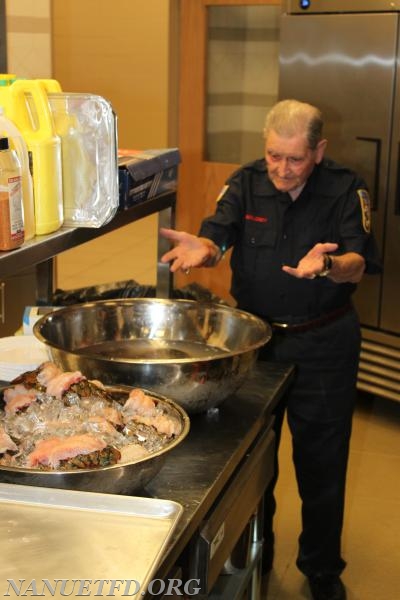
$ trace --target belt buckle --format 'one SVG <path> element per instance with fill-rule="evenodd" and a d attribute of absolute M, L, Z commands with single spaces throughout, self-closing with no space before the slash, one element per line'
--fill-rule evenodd
<path fill-rule="evenodd" d="M 291 328 L 289 327 L 293 327 L 294 326 L 288 323 L 272 322 L 271 324 L 273 329 L 274 328 L 281 329 L 285 330 Z"/>

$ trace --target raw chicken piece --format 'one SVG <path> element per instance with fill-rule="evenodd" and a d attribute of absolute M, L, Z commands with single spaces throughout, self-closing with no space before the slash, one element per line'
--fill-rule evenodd
<path fill-rule="evenodd" d="M 102 413 L 105 419 L 114 425 L 118 426 L 123 424 L 122 418 L 120 413 L 116 408 L 112 407 L 105 407 Z"/>
<path fill-rule="evenodd" d="M 143 447 L 138 444 L 131 444 L 121 448 L 121 456 L 120 463 L 129 462 L 135 461 L 141 459 L 149 455 L 149 452 Z"/>
<path fill-rule="evenodd" d="M 101 381 L 94 379 L 96 380 L 90 380 L 89 383 L 91 383 L 96 386 L 103 390 L 105 390 L 105 386 Z"/>
<path fill-rule="evenodd" d="M 14 452 L 18 451 L 18 447 L 16 445 L 0 424 L 0 454 L 2 454 L 8 451 L 10 451 Z"/>
<path fill-rule="evenodd" d="M 52 362 L 49 361 L 41 364 L 39 368 L 39 371 L 36 377 L 38 383 L 46 387 L 50 381 L 50 380 L 59 375 L 63 372 Z"/>
<path fill-rule="evenodd" d="M 63 372 L 51 378 L 48 382 L 46 386 L 46 393 L 59 399 L 61 399 L 64 392 L 65 392 L 74 384 L 86 379 L 79 370 L 72 372 Z"/>
<path fill-rule="evenodd" d="M 18 384 L 14 386 L 6 389 L 5 389 L 3 393 L 3 397 L 5 402 L 5 414 L 13 414 L 35 402 L 37 398 L 35 389 L 27 389 L 23 384 Z"/>
<path fill-rule="evenodd" d="M 132 420 L 138 423 L 141 423 L 145 425 L 154 427 L 158 433 L 164 434 L 168 437 L 179 434 L 181 430 L 180 424 L 174 419 L 168 416 L 163 414 L 145 415 L 138 415 L 132 415 Z"/>
<path fill-rule="evenodd" d="M 128 417 L 134 414 L 146 415 L 150 415 L 154 414 L 156 407 L 155 403 L 150 396 L 146 395 L 141 389 L 135 388 L 130 393 L 128 398 L 123 407 L 123 414 Z"/>
<path fill-rule="evenodd" d="M 61 460 L 72 458 L 78 455 L 87 454 L 104 449 L 106 445 L 103 441 L 87 434 L 68 437 L 54 437 L 43 440 L 36 443 L 35 448 L 27 457 L 29 466 L 33 467 L 41 465 L 57 468 Z"/>
<path fill-rule="evenodd" d="M 130 393 L 128 398 L 123 407 L 122 411 L 125 422 L 134 421 L 148 426 L 152 426 L 158 433 L 165 434 L 168 438 L 180 433 L 180 424 L 170 417 L 159 412 L 153 399 L 144 393 L 141 389 L 135 388 Z"/>

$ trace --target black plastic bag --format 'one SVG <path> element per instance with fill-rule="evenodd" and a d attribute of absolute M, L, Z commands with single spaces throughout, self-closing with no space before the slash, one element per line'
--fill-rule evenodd
<path fill-rule="evenodd" d="M 68 306 L 74 304 L 103 300 L 117 299 L 122 298 L 156 298 L 156 290 L 155 286 L 139 284 L 136 280 L 128 280 L 115 282 L 90 286 L 69 290 L 56 289 L 52 297 L 52 306 Z M 223 300 L 199 284 L 193 282 L 182 288 L 172 289 L 172 298 L 194 300 L 204 302 L 210 302 L 222 304 L 226 304 Z"/>

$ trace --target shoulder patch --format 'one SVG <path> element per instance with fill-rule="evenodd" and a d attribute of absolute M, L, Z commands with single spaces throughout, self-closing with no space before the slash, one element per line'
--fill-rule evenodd
<path fill-rule="evenodd" d="M 226 184 L 221 190 L 216 200 L 216 202 L 219 202 L 220 200 L 229 188 L 228 184 L 227 186 Z"/>
<path fill-rule="evenodd" d="M 366 189 L 358 189 L 357 192 L 360 202 L 362 217 L 362 222 L 365 233 L 370 233 L 371 229 L 371 206 L 369 194 Z"/>

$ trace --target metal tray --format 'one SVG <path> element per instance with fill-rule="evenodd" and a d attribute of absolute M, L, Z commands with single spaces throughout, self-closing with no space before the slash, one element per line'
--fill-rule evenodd
<path fill-rule="evenodd" d="M 0 545 L 2 558 L 0 562 L 0 595 L 23 595 L 29 585 L 28 596 L 35 590 L 41 597 L 60 598 L 67 596 L 106 596 L 142 598 L 183 510 L 181 505 L 172 501 L 157 499 L 54 489 L 0 483 Z"/>

